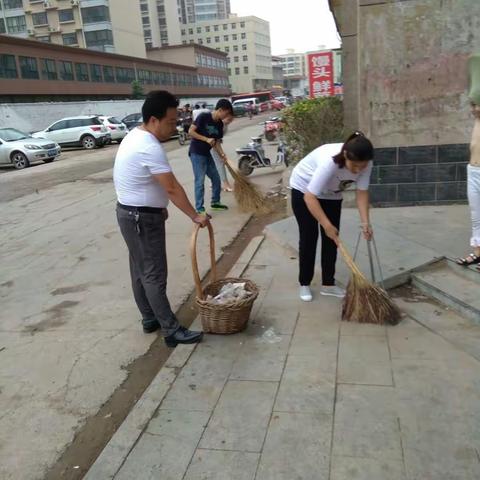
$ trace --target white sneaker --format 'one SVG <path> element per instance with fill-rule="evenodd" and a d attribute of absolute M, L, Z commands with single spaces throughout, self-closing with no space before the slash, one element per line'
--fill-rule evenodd
<path fill-rule="evenodd" d="M 312 301 L 312 297 L 313 298 L 311 290 L 309 286 L 300 286 L 300 290 L 299 291 L 300 295 L 300 299 L 305 302 L 309 302 Z"/>
<path fill-rule="evenodd" d="M 346 293 L 346 292 L 343 288 L 333 285 L 335 286 L 322 286 L 320 290 L 320 294 L 322 295 L 329 296 L 334 296 L 340 298 L 341 298 L 345 297 Z"/>

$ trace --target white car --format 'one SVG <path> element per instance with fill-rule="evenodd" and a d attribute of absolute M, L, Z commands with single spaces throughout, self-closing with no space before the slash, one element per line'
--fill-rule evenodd
<path fill-rule="evenodd" d="M 128 132 L 127 126 L 120 120 L 115 117 L 111 116 L 106 116 L 100 115 L 98 118 L 102 121 L 103 125 L 107 127 L 111 137 L 111 141 L 115 141 L 120 143 L 127 134 Z"/>
<path fill-rule="evenodd" d="M 72 146 L 81 146 L 86 149 L 92 149 L 96 147 L 102 147 L 109 142 L 111 138 L 107 128 L 103 124 L 97 115 L 90 115 L 86 116 L 81 116 L 65 118 L 54 123 L 42 131 L 36 132 L 31 135 L 36 138 L 45 138 L 56 142 L 63 147 Z"/>
<path fill-rule="evenodd" d="M 46 163 L 53 162 L 56 157 L 60 155 L 61 149 L 57 143 L 41 139 L 33 138 L 28 134 L 13 128 L 0 128 L 0 164 L 7 164 L 12 165 L 16 169 L 22 169 L 30 166 L 30 164 L 39 161 Z"/>

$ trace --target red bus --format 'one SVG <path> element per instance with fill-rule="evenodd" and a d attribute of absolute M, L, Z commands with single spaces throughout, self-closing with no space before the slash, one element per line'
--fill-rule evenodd
<path fill-rule="evenodd" d="M 253 98 L 257 98 L 259 102 L 259 107 L 260 111 L 265 111 L 269 109 L 271 100 L 274 98 L 271 91 L 265 91 L 246 93 L 232 95 L 231 100 L 233 102 L 237 100 L 248 99 Z"/>

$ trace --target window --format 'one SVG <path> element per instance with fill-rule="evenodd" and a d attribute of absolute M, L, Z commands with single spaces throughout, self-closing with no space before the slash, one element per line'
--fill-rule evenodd
<path fill-rule="evenodd" d="M 37 59 L 33 57 L 20 56 L 19 58 L 21 74 L 22 78 L 27 79 L 39 79 L 39 73 L 38 68 Z"/>
<path fill-rule="evenodd" d="M 84 24 L 89 24 L 110 21 L 109 9 L 105 6 L 96 6 L 94 7 L 87 7 L 81 9 L 82 19 Z"/>
<path fill-rule="evenodd" d="M 240 28 L 245 28 L 245 22 L 240 22 Z"/>
<path fill-rule="evenodd" d="M 238 35 L 237 34 L 233 34 L 232 36 L 232 40 L 235 41 L 238 39 Z"/>
<path fill-rule="evenodd" d="M 63 9 L 58 11 L 59 21 L 61 23 L 74 21 L 74 17 L 73 10 L 71 9 Z"/>
<path fill-rule="evenodd" d="M 239 57 L 237 56 L 234 57 L 234 62 L 237 63 L 239 62 Z"/>
<path fill-rule="evenodd" d="M 247 36 L 246 33 L 241 33 L 241 39 L 246 39 Z"/>
<path fill-rule="evenodd" d="M 4 0 L 3 2 L 5 10 L 10 9 L 17 9 L 15 8 L 23 9 L 23 0 Z"/>
<path fill-rule="evenodd" d="M 113 67 L 109 66 L 103 66 L 103 72 L 104 80 L 105 82 L 114 83 L 115 81 L 114 71 Z"/>
<path fill-rule="evenodd" d="M 50 35 L 41 35 L 43 36 L 38 36 L 36 37 L 37 41 L 43 42 L 45 43 L 49 43 L 50 41 Z"/>
<path fill-rule="evenodd" d="M 6 23 L 8 31 L 8 33 L 21 33 L 26 31 L 26 20 L 24 15 L 20 15 L 22 16 L 11 17 L 7 17 L 6 19 Z"/>
<path fill-rule="evenodd" d="M 223 30 L 227 30 L 228 28 L 228 24 L 223 24 Z"/>
<path fill-rule="evenodd" d="M 15 58 L 15 56 L 6 54 L 0 54 L 0 78 L 17 78 L 18 76 Z"/>
<path fill-rule="evenodd" d="M 229 53 L 230 52 L 230 48 L 228 47 L 229 46 L 225 47 L 225 52 Z"/>
<path fill-rule="evenodd" d="M 228 42 L 229 40 L 229 35 L 225 35 L 224 37 L 224 41 Z"/>
<path fill-rule="evenodd" d="M 237 25 L 236 23 L 232 23 L 231 26 L 232 29 L 236 29 Z"/>
<path fill-rule="evenodd" d="M 203 45 L 203 39 L 199 39 L 198 42 L 200 45 Z"/>
<path fill-rule="evenodd" d="M 215 37 L 215 42 L 218 43 L 220 42 L 220 37 L 218 36 Z"/>
<path fill-rule="evenodd" d="M 140 7 L 141 12 L 144 13 L 148 13 L 149 9 L 148 11 L 148 4 L 141 4 Z"/>
<path fill-rule="evenodd" d="M 219 31 L 219 25 L 214 25 L 214 31 L 217 32 Z"/>
<path fill-rule="evenodd" d="M 142 17 L 142 24 L 143 26 L 148 25 L 150 25 L 150 18 L 148 17 Z"/>
<path fill-rule="evenodd" d="M 197 30 L 197 34 L 201 34 L 202 32 L 202 28 L 201 27 L 197 27 L 196 32 Z"/>
<path fill-rule="evenodd" d="M 183 37 L 186 33 L 186 30 L 184 29 L 183 30 L 182 28 L 181 33 Z"/>
<path fill-rule="evenodd" d="M 116 67 L 115 69 L 116 77 L 116 81 L 119 83 L 131 83 L 134 79 L 135 81 L 135 72 L 133 68 Z"/>
<path fill-rule="evenodd" d="M 5 22 L 6 21 L 2 18 L 0 18 L 0 34 L 2 34 L 6 33 Z"/>
<path fill-rule="evenodd" d="M 66 34 L 63 34 L 62 37 L 63 41 L 63 45 L 77 45 L 78 43 L 77 38 L 77 34 L 75 33 L 70 33 Z"/>
<path fill-rule="evenodd" d="M 106 46 L 113 46 L 113 36 L 111 30 L 99 30 L 97 31 L 84 32 L 87 47 L 101 47 L 102 49 Z"/>
<path fill-rule="evenodd" d="M 238 75 L 240 74 L 240 69 L 241 68 L 237 67 L 235 69 L 235 74 Z"/>
<path fill-rule="evenodd" d="M 228 68 L 227 71 L 228 75 L 231 76 L 231 72 L 232 72 L 231 68 Z"/>
<path fill-rule="evenodd" d="M 60 79 L 66 81 L 73 81 L 74 79 L 72 62 L 66 61 L 59 61 L 59 71 Z"/>
<path fill-rule="evenodd" d="M 206 26 L 205 29 L 205 30 L 208 34 L 211 30 L 210 26 Z"/>
<path fill-rule="evenodd" d="M 77 81 L 89 81 L 88 68 L 86 63 L 76 63 L 75 66 L 76 73 L 76 77 Z"/>
<path fill-rule="evenodd" d="M 58 76 L 57 71 L 56 64 L 55 60 L 51 59 L 41 59 L 42 73 L 42 79 L 53 80 L 58 80 Z"/>
<path fill-rule="evenodd" d="M 248 74 L 249 72 L 249 67 L 245 66 L 247 67 L 244 67 L 243 72 L 244 70 L 244 74 Z"/>
<path fill-rule="evenodd" d="M 42 12 L 40 13 L 36 13 L 32 14 L 33 25 L 37 26 L 44 25 L 48 25 L 48 21 L 47 14 L 46 12 Z"/>
<path fill-rule="evenodd" d="M 190 28 L 188 30 L 189 35 L 193 35 L 193 30 L 194 29 Z"/>
<path fill-rule="evenodd" d="M 247 45 L 245 44 L 242 45 L 242 50 L 245 51 L 247 50 Z"/>
<path fill-rule="evenodd" d="M 62 130 L 66 128 L 67 128 L 67 121 L 64 120 L 62 121 L 57 122 L 50 127 L 49 126 L 49 131 L 55 131 Z"/>
<path fill-rule="evenodd" d="M 146 70 L 140 69 L 142 70 L 138 70 L 138 79 L 141 84 L 153 84 L 152 77 L 152 72 L 148 70 Z"/>
<path fill-rule="evenodd" d="M 233 47 L 233 51 L 236 52 L 238 52 L 239 48 L 238 49 L 238 45 L 234 45 Z"/>
<path fill-rule="evenodd" d="M 206 43 L 209 44 L 211 43 L 211 38 L 209 37 L 206 38 Z"/>
<path fill-rule="evenodd" d="M 102 69 L 100 65 L 95 64 L 91 64 L 90 67 L 90 78 L 92 82 L 102 82 Z"/>
<path fill-rule="evenodd" d="M 248 61 L 248 55 L 243 55 L 243 61 Z"/>

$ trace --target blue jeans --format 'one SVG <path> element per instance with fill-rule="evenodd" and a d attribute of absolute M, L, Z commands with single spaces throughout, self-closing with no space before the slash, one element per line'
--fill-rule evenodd
<path fill-rule="evenodd" d="M 216 203 L 220 202 L 221 186 L 221 181 L 214 161 L 211 154 L 206 155 L 202 155 L 191 153 L 190 158 L 192 163 L 194 175 L 195 201 L 195 207 L 197 211 L 204 208 L 204 190 L 205 176 L 209 177 L 212 183 L 212 203 Z"/>

